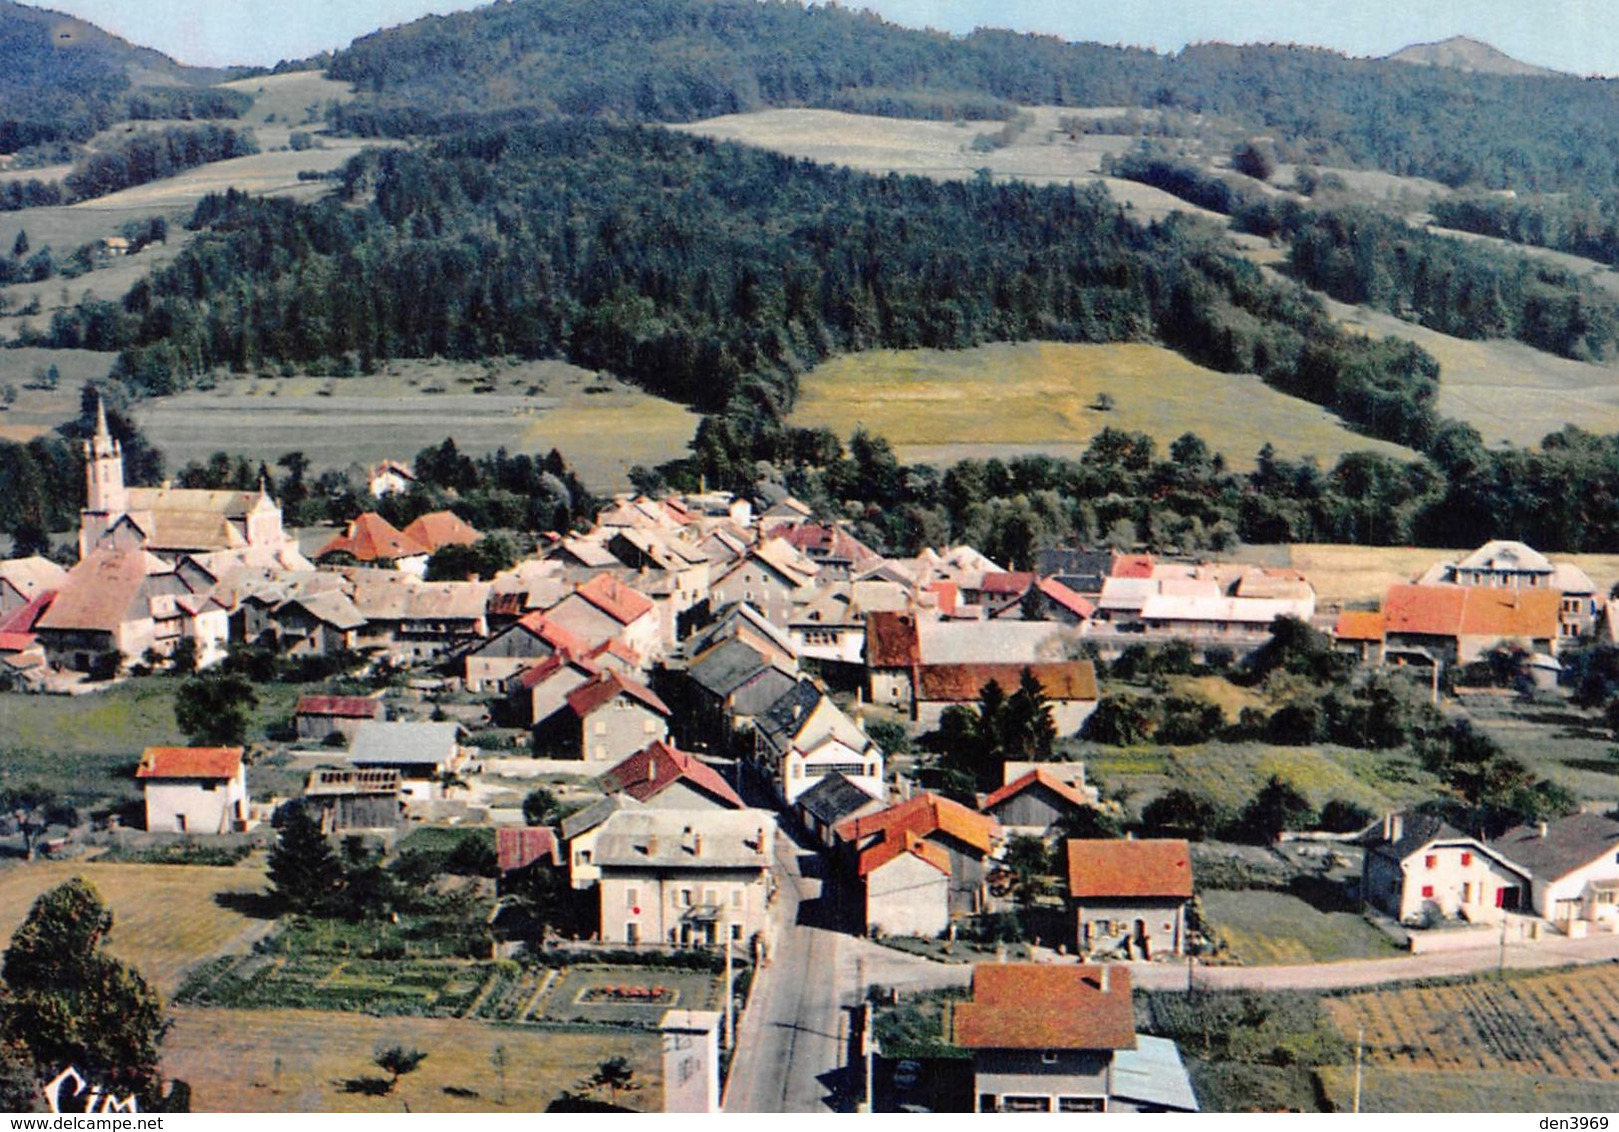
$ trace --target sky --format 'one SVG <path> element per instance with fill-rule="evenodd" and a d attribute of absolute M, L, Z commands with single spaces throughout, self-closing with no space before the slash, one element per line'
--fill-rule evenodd
<path fill-rule="evenodd" d="M 1619 74 L 1619 7 L 1610 0 L 1177 0 L 843 0 L 850 7 L 867 7 L 898 23 L 962 33 L 984 25 L 1053 34 L 1069 39 L 1146 46 L 1169 52 L 1199 41 L 1293 43 L 1326 46 L 1354 55 L 1385 55 L 1409 44 L 1465 35 L 1483 40 L 1524 61 L 1579 74 Z M 423 16 L 478 7 L 485 0 L 29 0 L 34 4 L 83 18 L 143 46 L 151 46 L 193 65 L 269 64 L 343 46 L 367 32 Z"/>

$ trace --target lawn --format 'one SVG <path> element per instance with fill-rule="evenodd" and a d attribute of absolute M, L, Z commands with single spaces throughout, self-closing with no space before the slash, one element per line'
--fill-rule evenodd
<path fill-rule="evenodd" d="M 268 931 L 269 921 L 258 920 L 216 902 L 221 893 L 256 893 L 264 889 L 265 877 L 262 858 L 250 858 L 248 863 L 234 867 L 114 864 L 56 861 L 13 864 L 0 870 L 0 941 L 8 941 L 40 893 L 78 875 L 95 885 L 115 917 L 108 945 L 113 954 L 137 967 L 165 996 L 174 994 L 189 969 L 221 953 L 246 951 L 253 940 Z"/>
<path fill-rule="evenodd" d="M 534 1016 L 548 1022 L 655 1028 L 667 1009 L 712 1010 L 722 1007 L 722 976 L 710 972 L 642 967 L 600 967 L 584 965 L 568 969 L 548 990 L 538 1004 Z M 589 991 L 607 987 L 664 988 L 666 1001 L 645 1004 L 604 1000 L 583 1001 Z"/>
<path fill-rule="evenodd" d="M 1377 812 L 1432 796 L 1427 776 L 1410 765 L 1408 755 L 1325 746 L 1284 747 L 1258 743 L 1214 743 L 1191 747 L 1169 749 L 1170 778 L 1178 785 L 1204 795 L 1230 811 L 1240 810 L 1274 774 L 1295 785 L 1318 807 L 1335 797 Z"/>
<path fill-rule="evenodd" d="M 194 971 L 176 999 L 189 1005 L 265 1009 L 285 1006 L 332 1011 L 417 1017 L 462 1017 L 473 1013 L 485 997 L 497 993 L 503 981 L 516 977 L 515 964 L 476 963 L 467 961 L 389 958 L 319 954 L 265 954 L 223 959 Z M 379 938 L 384 934 L 379 924 L 376 930 Z"/>
<path fill-rule="evenodd" d="M 861 425 L 888 437 L 902 461 L 942 464 L 969 457 L 1009 459 L 1034 452 L 1073 458 L 1082 454 L 1092 437 L 1106 427 L 1146 432 L 1157 440 L 1163 452 L 1181 433 L 1196 432 L 1236 468 L 1249 468 L 1266 442 L 1291 459 L 1313 454 L 1329 464 L 1346 451 L 1370 450 L 1409 459 L 1410 451 L 1351 432 L 1322 408 L 1271 390 L 1255 376 L 1223 374 L 1199 367 L 1167 349 L 1143 344 L 1084 345 L 1049 343 L 994 344 L 964 351 L 875 351 L 836 358 L 803 376 L 793 425 L 830 428 L 845 437 Z M 1114 408 L 1104 412 L 1093 407 L 1102 393 L 1112 398 Z"/>
<path fill-rule="evenodd" d="M 657 1036 L 632 1031 L 581 1033 L 529 1030 L 455 1019 L 413 1019 L 405 1032 L 395 1019 L 283 1009 L 260 1011 L 179 1008 L 173 1011 L 174 1025 L 162 1046 L 164 1074 L 190 1082 L 195 1112 L 401 1112 L 540 1112 L 565 1089 L 572 1089 L 603 1060 L 619 1055 L 630 1059 L 638 1088 L 620 1095 L 619 1104 L 652 1112 L 662 1108 L 660 1044 Z M 371 1059 L 377 1049 L 397 1043 L 428 1053 L 418 1070 L 404 1078 L 392 1096 L 375 1097 L 344 1090 L 345 1082 L 379 1074 Z M 505 1050 L 504 1082 L 495 1069 L 497 1047 Z"/>
<path fill-rule="evenodd" d="M 1324 912 L 1290 893 L 1266 890 L 1207 890 L 1200 896 L 1206 917 L 1226 941 L 1233 956 L 1250 966 L 1330 962 L 1339 960 L 1394 957 L 1398 953 L 1393 943 L 1356 913 L 1344 911 Z"/>
<path fill-rule="evenodd" d="M 49 350 L 37 348 L 0 349 L 0 385 L 14 385 L 18 391 L 18 401 L 8 410 L 0 411 L 0 440 L 23 442 L 53 432 L 56 426 L 77 416 L 81 402 L 81 392 L 86 381 L 105 379 L 114 359 L 113 355 L 80 350 Z M 26 389 L 36 371 L 55 364 L 61 381 L 55 390 Z"/>
<path fill-rule="evenodd" d="M 1611 756 L 1616 746 L 1599 712 L 1585 712 L 1571 706 L 1522 704 L 1509 697 L 1473 697 L 1465 701 L 1470 718 L 1508 754 L 1520 760 L 1536 774 L 1564 786 L 1582 800 L 1610 800 L 1619 796 L 1619 761 Z"/>

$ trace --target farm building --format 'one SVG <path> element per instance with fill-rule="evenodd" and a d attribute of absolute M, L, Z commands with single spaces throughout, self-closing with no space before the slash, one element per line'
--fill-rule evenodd
<path fill-rule="evenodd" d="M 147 830 L 195 834 L 219 834 L 245 831 L 248 826 L 248 798 L 242 747 L 149 747 L 143 751 L 136 775 L 144 790 Z"/>
<path fill-rule="evenodd" d="M 401 793 L 406 799 L 425 800 L 442 797 L 441 777 L 458 769 L 464 759 L 458 741 L 458 725 L 452 722 L 366 722 L 356 730 L 350 745 L 349 760 L 354 767 L 362 769 L 391 769 L 399 772 Z"/>
<path fill-rule="evenodd" d="M 866 855 L 884 844 L 905 844 L 908 836 L 932 842 L 944 850 L 949 872 L 949 909 L 952 915 L 974 914 L 988 910 L 987 875 L 991 856 L 1002 834 L 995 820 L 945 798 L 925 793 L 878 812 L 845 820 L 836 830 L 837 839 L 852 857 L 853 872 L 862 877 L 861 862 Z"/>
<path fill-rule="evenodd" d="M 823 847 L 832 848 L 836 843 L 836 827 L 843 822 L 882 810 L 886 806 L 883 801 L 840 773 L 833 772 L 824 776 L 813 786 L 798 796 L 794 809 L 802 824 Z"/>
<path fill-rule="evenodd" d="M 365 830 L 384 830 L 399 827 L 402 815 L 401 775 L 397 768 L 351 768 L 321 767 L 311 772 L 306 781 L 304 793 L 304 805 L 317 819 L 323 832 L 329 835 Z"/>
<path fill-rule="evenodd" d="M 1085 784 L 1083 764 L 1066 764 L 1059 767 L 1036 766 L 1010 778 L 1012 763 L 1007 768 L 1009 780 L 999 789 L 981 799 L 978 810 L 998 820 L 1008 833 L 1021 833 L 1042 836 L 1079 811 L 1096 806 L 1100 793 Z"/>
<path fill-rule="evenodd" d="M 1018 690 L 1024 671 L 1031 673 L 1045 695 L 1058 736 L 1077 734 L 1098 704 L 1099 696 L 1094 663 L 1087 660 L 1023 663 L 976 663 L 926 664 L 917 669 L 916 693 L 911 716 L 924 730 L 937 728 L 946 709 L 953 706 L 976 706 L 986 686 L 994 680 L 1008 696 Z"/>
<path fill-rule="evenodd" d="M 1147 840 L 1069 840 L 1067 847 L 1069 897 L 1075 918 L 1077 947 L 1083 954 L 1121 953 L 1130 959 L 1148 959 L 1167 954 L 1181 955 L 1185 947 L 1185 912 L 1193 893 L 1190 847 L 1185 840 L 1151 839 Z"/>
<path fill-rule="evenodd" d="M 342 735 L 345 740 L 351 740 L 359 727 L 365 723 L 386 720 L 382 701 L 373 697 L 305 694 L 299 697 L 295 711 L 296 734 L 300 739 L 324 742 L 333 734 Z"/>

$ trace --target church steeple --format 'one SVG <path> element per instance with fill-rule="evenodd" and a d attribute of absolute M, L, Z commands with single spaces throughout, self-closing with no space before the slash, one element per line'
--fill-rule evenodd
<path fill-rule="evenodd" d="M 85 555 L 105 531 L 128 510 L 128 494 L 125 486 L 121 445 L 110 433 L 104 403 L 98 393 L 95 434 L 84 445 L 86 472 L 86 506 L 81 514 L 80 555 Z"/>

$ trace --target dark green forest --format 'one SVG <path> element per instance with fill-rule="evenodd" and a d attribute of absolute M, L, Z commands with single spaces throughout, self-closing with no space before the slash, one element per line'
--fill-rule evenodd
<path fill-rule="evenodd" d="M 1474 195 L 1435 201 L 1430 210 L 1436 224 L 1445 227 L 1581 256 L 1611 266 L 1619 266 L 1619 196 L 1594 197 L 1584 193 L 1565 196 L 1538 196 L 1525 199 Z"/>
<path fill-rule="evenodd" d="M 331 77 L 355 83 L 365 97 L 338 112 L 337 125 L 364 134 L 418 132 L 461 125 L 455 114 L 508 108 L 632 121 L 683 121 L 778 106 L 813 106 L 884 114 L 935 117 L 1011 117 L 1017 105 L 1127 106 L 1165 108 L 1225 119 L 1234 129 L 1274 136 L 1281 158 L 1302 163 L 1359 166 L 1491 189 L 1604 191 L 1619 186 L 1619 82 L 1559 76 L 1511 77 L 1364 59 L 1312 48 L 1195 45 L 1173 56 L 986 29 L 961 38 L 898 27 L 871 14 L 827 5 L 808 8 L 789 0 L 516 0 L 465 13 L 429 18 L 361 38 L 331 59 Z"/>

